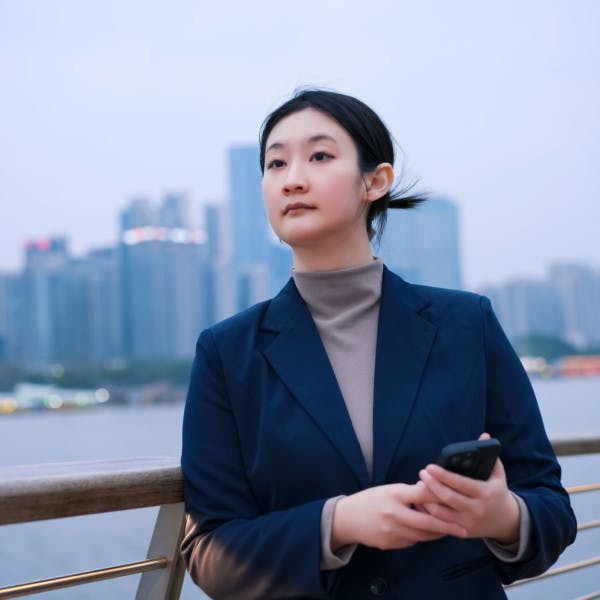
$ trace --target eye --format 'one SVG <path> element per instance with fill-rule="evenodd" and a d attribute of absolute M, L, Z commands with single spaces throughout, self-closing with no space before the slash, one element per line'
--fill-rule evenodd
<path fill-rule="evenodd" d="M 267 169 L 274 169 L 281 168 L 285 164 L 283 160 L 279 159 L 273 159 L 267 163 Z"/>
<path fill-rule="evenodd" d="M 318 162 L 322 162 L 333 158 L 333 156 L 327 152 L 319 151 L 320 152 L 315 152 L 311 157 L 311 161 Z"/>

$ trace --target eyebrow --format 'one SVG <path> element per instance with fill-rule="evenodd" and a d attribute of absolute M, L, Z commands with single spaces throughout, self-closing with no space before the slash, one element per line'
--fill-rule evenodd
<path fill-rule="evenodd" d="M 316 134 L 307 139 L 307 143 L 313 144 L 322 141 L 329 141 L 336 142 L 335 138 L 327 134 Z M 284 148 L 286 144 L 281 142 L 275 142 L 270 144 L 265 151 L 265 154 L 271 150 Z"/>

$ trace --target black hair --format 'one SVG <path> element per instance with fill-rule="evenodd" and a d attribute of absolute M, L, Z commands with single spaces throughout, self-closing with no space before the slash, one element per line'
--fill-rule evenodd
<path fill-rule="evenodd" d="M 265 147 L 267 139 L 274 126 L 280 121 L 291 114 L 310 108 L 319 111 L 332 118 L 347 131 L 356 146 L 361 173 L 372 172 L 380 163 L 387 162 L 394 166 L 394 146 L 391 134 L 380 118 L 371 108 L 361 101 L 351 96 L 331 91 L 319 89 L 304 89 L 295 93 L 293 97 L 270 113 L 262 124 L 259 135 L 260 155 L 260 168 L 264 174 Z M 370 204 L 366 219 L 366 225 L 369 239 L 375 237 L 380 240 L 387 218 L 387 208 L 411 209 L 427 199 L 424 195 L 410 194 L 416 182 L 413 182 L 403 187 L 396 186 L 382 197 Z"/>

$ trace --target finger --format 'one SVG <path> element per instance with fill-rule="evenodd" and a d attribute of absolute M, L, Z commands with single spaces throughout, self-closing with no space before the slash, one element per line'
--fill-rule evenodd
<path fill-rule="evenodd" d="M 486 440 L 491 439 L 491 437 L 489 433 L 485 432 L 483 432 L 479 437 L 478 439 L 481 440 Z"/>
<path fill-rule="evenodd" d="M 446 484 L 430 474 L 428 468 L 419 472 L 421 479 L 425 484 L 438 499 L 440 503 L 444 504 L 457 511 L 467 511 L 473 501 L 470 496 Z"/>
<path fill-rule="evenodd" d="M 460 525 L 454 522 L 448 521 L 444 521 L 428 514 L 406 508 L 398 512 L 399 523 L 403 526 L 407 526 L 413 529 L 417 530 L 446 535 L 453 535 L 460 537 L 466 534 L 466 530 Z"/>
<path fill-rule="evenodd" d="M 461 520 L 461 513 L 458 512 L 444 505 L 437 503 L 427 503 L 425 506 L 427 513 L 443 521 L 455 523 L 464 526 Z"/>
<path fill-rule="evenodd" d="M 426 467 L 425 472 L 436 480 L 458 492 L 465 496 L 473 498 L 481 496 L 482 488 L 484 482 L 446 470 L 440 466 L 431 464 Z M 431 490 L 431 486 L 428 486 Z"/>
<path fill-rule="evenodd" d="M 418 481 L 417 483 L 412 485 L 404 484 L 392 484 L 394 487 L 394 495 L 397 501 L 408 507 L 421 504 L 427 501 L 436 501 L 437 499 L 425 485 L 422 481 Z"/>
<path fill-rule="evenodd" d="M 412 542 L 422 542 L 433 541 L 444 537 L 448 534 L 443 534 L 409 528 L 405 528 L 399 537 L 401 539 L 407 539 Z"/>

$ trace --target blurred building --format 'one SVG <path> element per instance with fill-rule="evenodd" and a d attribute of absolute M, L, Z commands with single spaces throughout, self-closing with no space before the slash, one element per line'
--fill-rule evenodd
<path fill-rule="evenodd" d="M 124 347 L 126 357 L 137 360 L 170 360 L 191 357 L 199 331 L 208 324 L 207 286 L 208 282 L 206 236 L 204 231 L 190 226 L 187 197 L 183 196 L 168 196 L 156 210 L 146 203 L 135 200 L 121 215 L 122 226 L 134 225 L 121 231 L 120 256 L 121 290 L 122 295 Z M 144 214 L 149 222 L 143 223 Z"/>
<path fill-rule="evenodd" d="M 15 314 L 13 351 L 17 360 L 32 367 L 45 366 L 53 362 L 55 355 L 56 325 L 53 321 L 52 290 L 52 282 L 55 275 L 69 260 L 66 240 L 60 237 L 39 239 L 25 244 L 25 268 L 13 285 L 13 303 L 18 309 L 18 314 Z"/>
<path fill-rule="evenodd" d="M 230 208 L 236 304 L 236 310 L 240 310 L 274 295 L 290 277 L 292 261 L 291 250 L 286 245 L 280 244 L 273 233 L 267 218 L 262 195 L 259 147 L 256 146 L 230 147 L 229 154 L 229 180 Z"/>
<path fill-rule="evenodd" d="M 231 229 L 229 219 L 228 206 L 224 203 L 219 204 L 208 204 L 204 207 L 207 237 L 207 257 L 208 261 L 207 278 L 207 319 L 209 323 L 217 322 L 233 314 L 236 310 L 235 293 L 235 274 L 232 270 L 233 263 Z"/>
<path fill-rule="evenodd" d="M 600 272 L 588 265 L 574 264 L 555 264 L 550 267 L 550 280 L 560 298 L 563 310 L 564 320 L 564 329 L 563 336 L 565 340 L 577 347 L 600 345 Z"/>
<path fill-rule="evenodd" d="M 563 314 L 561 300 L 556 290 L 549 281 L 522 280 L 509 281 L 500 286 L 483 288 L 481 292 L 490 298 L 495 312 L 509 338 L 516 340 L 533 335 L 540 335 L 550 337 L 561 337 L 563 330 Z"/>
<path fill-rule="evenodd" d="M 270 295 L 273 296 L 277 294 L 290 278 L 293 261 L 293 256 L 290 247 L 285 244 L 277 242 L 270 244 L 269 262 L 270 280 Z"/>
<path fill-rule="evenodd" d="M 119 282 L 118 252 L 112 248 L 93 250 L 85 259 L 72 259 L 55 273 L 51 282 L 51 311 L 54 334 L 52 361 L 63 364 L 107 364 L 123 357 L 122 322 Z"/>
<path fill-rule="evenodd" d="M 462 287 L 459 245 L 458 210 L 454 203 L 444 198 L 432 198 L 412 210 L 389 210 L 387 214 L 387 222 L 379 248 L 375 248 L 375 252 L 391 270 L 413 283 L 458 289 Z"/>
<path fill-rule="evenodd" d="M 7 362 L 9 358 L 10 316 L 9 308 L 11 292 L 10 294 L 12 276 L 9 274 L 0 273 L 0 362 Z"/>

